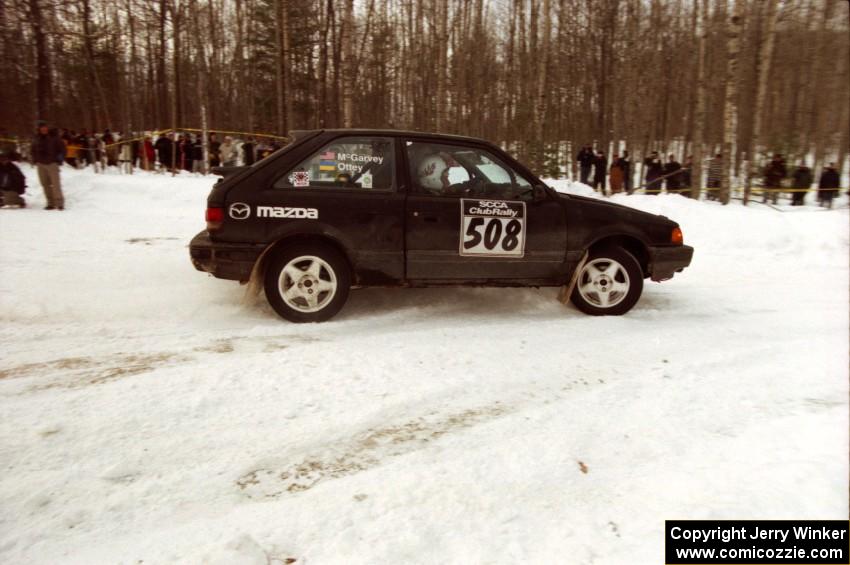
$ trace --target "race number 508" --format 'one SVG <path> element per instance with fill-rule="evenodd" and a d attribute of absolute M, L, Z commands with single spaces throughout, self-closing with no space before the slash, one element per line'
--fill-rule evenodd
<path fill-rule="evenodd" d="M 523 251 L 521 246 L 522 228 L 522 221 L 515 219 L 472 217 L 465 217 L 465 237 L 463 243 L 463 248 L 466 253 L 521 255 Z"/>

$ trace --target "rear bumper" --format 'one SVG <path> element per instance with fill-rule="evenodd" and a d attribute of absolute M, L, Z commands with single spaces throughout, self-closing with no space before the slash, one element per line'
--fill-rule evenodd
<path fill-rule="evenodd" d="M 190 244 L 190 257 L 193 265 L 197 270 L 210 273 L 215 277 L 230 280 L 249 281 L 253 267 L 265 246 L 261 244 L 233 243 L 217 242 L 212 241 L 207 231 L 202 231 L 193 238 Z"/>
<path fill-rule="evenodd" d="M 680 272 L 686 267 L 690 265 L 694 251 L 693 247 L 683 245 L 672 247 L 649 247 L 650 261 L 650 276 L 651 280 L 658 282 L 671 279 L 675 273 Z"/>

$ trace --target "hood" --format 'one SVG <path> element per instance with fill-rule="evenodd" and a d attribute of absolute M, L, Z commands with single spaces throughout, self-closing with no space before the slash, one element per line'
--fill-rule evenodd
<path fill-rule="evenodd" d="M 672 227 L 678 224 L 665 216 L 642 211 L 631 207 L 594 198 L 570 194 L 558 193 L 559 198 L 563 201 L 567 201 L 585 210 L 597 212 L 603 212 L 608 215 L 618 218 L 668 225 Z"/>

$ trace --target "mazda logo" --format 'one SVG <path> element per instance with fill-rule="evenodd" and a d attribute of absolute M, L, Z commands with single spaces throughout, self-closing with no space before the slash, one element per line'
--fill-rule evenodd
<path fill-rule="evenodd" d="M 248 204 L 239 202 L 231 204 L 229 208 L 229 213 L 230 217 L 234 219 L 239 220 L 247 219 L 250 215 L 250 207 Z"/>

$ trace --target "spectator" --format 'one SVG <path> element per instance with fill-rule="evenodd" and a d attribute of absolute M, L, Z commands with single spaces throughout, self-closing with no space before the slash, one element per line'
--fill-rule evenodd
<path fill-rule="evenodd" d="M 614 154 L 612 158 L 612 163 L 609 172 L 609 182 L 612 194 L 620 193 L 623 188 L 623 179 L 622 158 L 620 158 L 618 154 Z"/>
<path fill-rule="evenodd" d="M 253 165 L 255 161 L 255 139 L 252 137 L 242 145 L 243 159 L 243 165 L 248 166 Z"/>
<path fill-rule="evenodd" d="M 675 155 L 671 153 L 668 157 L 668 161 L 663 168 L 663 174 L 665 177 L 666 189 L 668 193 L 678 193 L 680 188 L 681 176 L 681 171 L 682 167 L 680 163 L 675 160 Z"/>
<path fill-rule="evenodd" d="M 707 192 L 706 196 L 708 200 L 719 200 L 719 191 L 722 181 L 723 163 L 722 154 L 718 152 L 715 157 L 709 161 L 707 180 Z"/>
<path fill-rule="evenodd" d="M 216 167 L 220 166 L 221 161 L 219 151 L 221 144 L 217 139 L 215 133 L 209 135 L 209 146 L 208 146 L 210 165 L 212 167 Z"/>
<path fill-rule="evenodd" d="M 86 153 L 89 164 L 93 165 L 97 169 L 101 165 L 102 157 L 100 146 L 100 142 L 94 133 L 92 133 L 86 137 Z"/>
<path fill-rule="evenodd" d="M 131 163 L 133 167 L 140 167 L 139 162 L 141 158 L 142 143 L 140 142 L 138 133 L 134 133 L 136 134 L 132 134 L 133 140 L 129 142 L 131 149 Z"/>
<path fill-rule="evenodd" d="M 787 170 L 780 154 L 775 154 L 772 160 L 765 169 L 764 174 L 764 186 L 765 190 L 763 200 L 766 204 L 769 198 L 775 205 L 777 202 L 780 188 L 781 188 L 783 179 L 787 178 Z"/>
<path fill-rule="evenodd" d="M 193 143 L 190 135 L 186 134 L 182 134 L 179 139 L 178 152 L 179 168 L 191 172 L 193 169 Z"/>
<path fill-rule="evenodd" d="M 118 150 L 118 161 L 120 170 L 124 171 L 128 173 L 132 173 L 133 163 L 134 162 L 132 148 L 132 142 L 124 142 L 116 146 Z"/>
<path fill-rule="evenodd" d="M 143 169 L 148 171 L 153 170 L 156 160 L 156 156 L 153 143 L 150 135 L 146 135 L 143 142 L 141 158 L 141 166 Z"/>
<path fill-rule="evenodd" d="M 821 175 L 818 187 L 818 195 L 819 205 L 823 207 L 832 208 L 833 199 L 839 194 L 840 181 L 840 177 L 834 163 L 830 163 L 824 170 Z"/>
<path fill-rule="evenodd" d="M 198 135 L 195 139 L 192 146 L 193 172 L 205 173 L 203 150 L 202 136 Z"/>
<path fill-rule="evenodd" d="M 55 129 L 50 131 L 45 121 L 39 121 L 37 133 L 32 142 L 31 157 L 37 168 L 39 179 L 44 191 L 47 203 L 45 210 L 64 210 L 64 198 L 61 188 L 60 172 L 59 167 L 64 160 L 65 154 L 64 144 Z"/>
<path fill-rule="evenodd" d="M 624 188 L 627 194 L 633 194 L 632 164 L 631 159 L 627 150 L 623 150 L 623 155 L 620 160 L 620 167 L 622 170 L 624 181 Z"/>
<path fill-rule="evenodd" d="M 266 142 L 265 138 L 260 138 L 257 145 L 256 150 L 256 159 L 261 160 L 268 156 L 270 149 Z"/>
<path fill-rule="evenodd" d="M 689 197 L 690 197 L 690 190 L 692 187 L 693 156 L 689 155 L 686 160 L 682 168 L 680 175 L 680 183 L 681 181 L 680 189 L 685 189 L 682 193 Z"/>
<path fill-rule="evenodd" d="M 224 141 L 219 148 L 220 159 L 223 166 L 228 167 L 235 166 L 238 158 L 238 151 L 230 136 L 225 136 Z"/>
<path fill-rule="evenodd" d="M 577 155 L 576 160 L 578 162 L 580 171 L 580 182 L 584 184 L 589 184 L 589 177 L 591 168 L 595 163 L 597 158 L 590 145 L 585 145 Z"/>
<path fill-rule="evenodd" d="M 802 206 L 804 203 L 806 192 L 803 191 L 810 189 L 813 179 L 813 175 L 811 169 L 806 166 L 805 161 L 801 161 L 792 176 L 793 181 L 792 206 Z"/>
<path fill-rule="evenodd" d="M 646 167 L 646 173 L 645 177 L 646 181 L 646 194 L 657 195 L 661 189 L 661 182 L 660 178 L 663 174 L 663 165 L 657 151 L 652 151 L 649 157 L 645 158 L 644 163 Z"/>
<path fill-rule="evenodd" d="M 3 208 L 9 208 L 13 207 L 26 208 L 26 201 L 20 196 L 25 193 L 26 185 L 25 177 L 22 172 L 12 160 L 13 153 L 7 149 L 0 149 L 0 189 L 3 199 L 2 204 Z"/>
<path fill-rule="evenodd" d="M 593 186 L 594 190 L 598 190 L 601 194 L 606 195 L 606 181 L 608 160 L 604 152 L 600 151 L 595 158 L 594 165 L 594 173 Z"/>
<path fill-rule="evenodd" d="M 107 127 L 102 135 L 101 140 L 103 144 L 107 162 L 107 166 L 117 166 L 118 148 L 116 144 L 118 140 Z"/>
<path fill-rule="evenodd" d="M 80 144 L 79 137 L 72 132 L 65 140 L 66 146 L 66 153 L 65 162 L 70 166 L 75 169 L 79 168 L 79 160 L 82 147 Z"/>
<path fill-rule="evenodd" d="M 162 167 L 166 169 L 172 169 L 172 158 L 173 142 L 162 132 L 154 145 L 159 161 Z"/>

